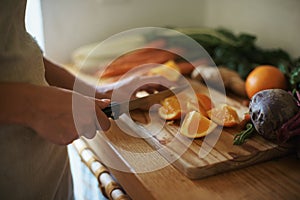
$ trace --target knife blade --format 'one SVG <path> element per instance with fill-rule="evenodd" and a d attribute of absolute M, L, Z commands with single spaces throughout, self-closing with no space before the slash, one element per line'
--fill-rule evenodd
<path fill-rule="evenodd" d="M 160 92 L 148 95 L 148 96 L 143 97 L 132 100 L 119 103 L 115 102 L 111 102 L 110 105 L 103 109 L 102 110 L 106 115 L 106 116 L 111 118 L 114 119 L 118 119 L 119 116 L 129 111 L 137 109 L 143 107 L 152 105 L 158 103 L 165 98 L 172 96 L 179 93 L 188 87 L 188 85 L 182 85 L 184 86 L 180 86 L 164 90 Z"/>

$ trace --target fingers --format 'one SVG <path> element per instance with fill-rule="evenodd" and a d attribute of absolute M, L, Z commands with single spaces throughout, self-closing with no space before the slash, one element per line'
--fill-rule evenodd
<path fill-rule="evenodd" d="M 108 99 L 104 99 L 100 100 L 89 97 L 85 97 L 79 96 L 78 99 L 72 99 L 77 101 L 73 104 L 75 104 L 73 112 L 74 119 L 76 124 L 76 129 L 80 136 L 83 136 L 90 139 L 94 137 L 96 133 L 97 130 L 101 130 L 106 131 L 110 128 L 110 122 L 108 118 L 102 111 L 102 109 L 106 107 L 110 104 L 110 100 Z"/>
<path fill-rule="evenodd" d="M 110 99 L 95 99 L 95 104 L 102 109 L 103 109 L 109 105 L 111 101 Z"/>
<path fill-rule="evenodd" d="M 105 92 L 96 91 L 95 98 L 98 99 L 110 99 L 112 94 L 112 91 L 108 91 L 104 93 Z"/>
<path fill-rule="evenodd" d="M 110 100 L 106 99 L 102 99 L 104 100 L 95 100 L 95 109 L 96 113 L 97 121 L 95 122 L 98 130 L 100 130 L 107 131 L 110 127 L 111 124 L 110 121 L 106 115 L 102 111 L 102 109 L 106 107 L 110 104 Z"/>

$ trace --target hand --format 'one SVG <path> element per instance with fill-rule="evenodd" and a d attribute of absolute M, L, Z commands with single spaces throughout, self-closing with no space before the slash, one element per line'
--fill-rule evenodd
<path fill-rule="evenodd" d="M 131 98 L 135 98 L 136 93 L 140 91 L 145 91 L 149 93 L 152 93 L 156 91 L 160 91 L 175 85 L 175 83 L 170 81 L 167 79 L 161 76 L 134 76 L 136 77 L 132 77 L 126 78 L 112 84 L 108 84 L 103 86 L 97 87 L 96 91 L 98 92 L 98 94 L 96 93 L 96 97 L 104 98 L 102 97 L 104 93 L 106 98 L 112 98 L 112 95 L 117 98 L 112 100 L 120 102 L 128 100 Z"/>
<path fill-rule="evenodd" d="M 109 101 L 103 100 L 96 100 L 68 90 L 61 89 L 54 87 L 39 87 L 39 88 L 34 98 L 37 99 L 31 99 L 31 115 L 32 117 L 29 122 L 30 126 L 42 137 L 56 144 L 67 145 L 80 136 L 84 136 L 88 138 L 91 138 L 95 136 L 97 130 L 101 129 L 105 131 L 109 129 L 110 125 L 110 121 L 101 110 L 101 109 L 106 107 L 109 103 Z"/>

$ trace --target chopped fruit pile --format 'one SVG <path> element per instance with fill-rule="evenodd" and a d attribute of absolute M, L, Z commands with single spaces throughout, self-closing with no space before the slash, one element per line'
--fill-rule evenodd
<path fill-rule="evenodd" d="M 167 120 L 173 120 L 180 119 L 181 115 L 185 115 L 187 112 L 194 111 L 194 110 L 199 112 L 203 115 L 207 117 L 208 117 L 207 112 L 209 110 L 213 108 L 214 107 L 212 102 L 208 96 L 204 94 L 200 93 L 195 94 L 197 98 L 196 100 L 189 97 L 185 95 L 186 96 L 178 96 L 185 101 L 181 102 L 182 105 L 180 105 L 180 102 L 177 98 L 176 96 L 172 96 L 165 99 L 161 102 L 162 108 L 161 106 L 158 112 L 159 112 L 160 117 Z"/>
<path fill-rule="evenodd" d="M 208 96 L 202 93 L 197 93 L 196 95 L 197 99 L 195 100 L 189 97 L 184 96 L 184 101 L 180 103 L 180 102 L 176 96 L 169 97 L 165 99 L 161 102 L 162 107 L 159 108 L 158 112 L 161 118 L 168 120 L 177 120 L 184 116 L 184 120 L 183 121 L 180 129 L 180 133 L 185 136 L 191 138 L 196 138 L 203 137 L 212 132 L 218 125 L 226 127 L 232 127 L 238 125 L 240 121 L 239 117 L 236 111 L 232 106 L 225 104 L 219 104 L 216 107 Z"/>

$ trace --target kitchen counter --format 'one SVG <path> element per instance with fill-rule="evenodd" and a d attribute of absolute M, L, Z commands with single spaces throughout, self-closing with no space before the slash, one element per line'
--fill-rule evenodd
<path fill-rule="evenodd" d="M 156 164 L 163 159 L 159 153 L 152 154 L 152 157 L 146 160 L 141 157 L 136 157 L 134 153 L 127 155 L 127 160 L 116 151 L 103 136 L 99 133 L 93 140 L 85 140 L 90 148 L 95 152 L 96 156 L 106 164 L 110 171 L 130 197 L 137 200 L 144 199 L 201 199 L 285 199 L 300 199 L 299 189 L 300 191 L 300 161 L 294 153 L 284 157 L 257 164 L 241 169 L 223 173 L 198 180 L 191 180 L 184 175 L 171 165 L 169 165 L 159 170 L 145 173 L 133 173 L 121 171 L 109 167 L 110 163 L 108 160 L 114 160 L 114 163 L 119 162 L 119 166 L 130 171 L 130 163 L 134 160 L 135 164 L 141 165 L 150 164 Z M 119 138 L 120 143 L 126 143 L 139 152 L 146 152 L 153 151 L 152 147 L 143 139 L 135 138 L 123 135 L 118 131 L 114 131 L 116 125 L 113 123 L 112 129 L 109 133 L 111 137 Z"/>

